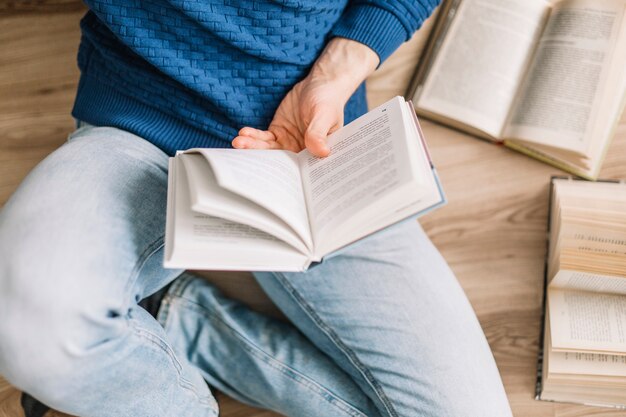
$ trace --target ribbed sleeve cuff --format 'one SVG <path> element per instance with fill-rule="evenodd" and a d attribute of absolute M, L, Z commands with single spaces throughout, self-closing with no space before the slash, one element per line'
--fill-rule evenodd
<path fill-rule="evenodd" d="M 331 35 L 355 40 L 368 46 L 378 54 L 381 65 L 403 42 L 407 41 L 410 35 L 407 30 L 398 18 L 391 12 L 374 5 L 355 5 L 348 8 L 331 31 Z"/>

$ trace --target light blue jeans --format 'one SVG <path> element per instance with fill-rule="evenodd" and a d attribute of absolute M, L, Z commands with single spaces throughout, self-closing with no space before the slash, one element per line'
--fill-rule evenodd
<path fill-rule="evenodd" d="M 116 128 L 86 126 L 78 129 L 63 146 L 44 160 L 30 173 L 0 213 L 0 373 L 13 384 L 58 410 L 84 417 L 218 416 L 218 407 L 205 381 L 242 402 L 294 417 L 346 416 L 367 417 L 508 417 L 511 413 L 496 365 L 472 308 L 447 265 L 415 220 L 401 223 L 333 254 L 306 273 L 256 273 L 257 281 L 290 320 L 290 324 L 264 316 L 224 297 L 206 281 L 179 270 L 162 269 L 168 157 L 149 142 Z M 173 281 L 156 320 L 136 303 Z"/>

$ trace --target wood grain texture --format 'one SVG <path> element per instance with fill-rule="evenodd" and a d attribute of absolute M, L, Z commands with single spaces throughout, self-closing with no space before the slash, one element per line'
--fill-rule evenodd
<path fill-rule="evenodd" d="M 626 412 L 573 405 L 538 402 L 533 399 L 540 324 L 549 176 L 560 171 L 504 148 L 487 143 L 424 120 L 423 128 L 449 200 L 447 206 L 423 218 L 421 222 L 456 274 L 474 307 L 496 358 L 515 417 L 626 417 Z M 26 174 L 36 163 L 61 144 L 73 127 L 70 111 L 77 80 L 75 57 L 79 34 L 77 23 L 83 11 L 73 9 L 71 0 L 28 2 L 11 1 L 0 6 L 0 204 L 4 203 Z M 430 26 L 430 21 L 368 80 L 370 106 L 375 106 L 396 95 L 404 93 Z M 276 315 L 276 311 L 255 285 L 245 285 L 246 277 L 220 276 L 212 278 L 230 294 L 236 294 L 257 309 Z M 621 121 L 600 175 L 605 178 L 626 178 L 626 118 Z M 276 417 L 276 414 L 250 408 L 224 396 L 219 396 L 223 417 Z M 0 417 L 21 417 L 18 406 L 19 392 L 0 379 Z M 29 5 L 39 4 L 59 13 L 29 13 Z M 9 9 L 16 13 L 2 14 Z"/>
<path fill-rule="evenodd" d="M 12 15 L 23 14 L 38 14 L 63 13 L 85 10 L 85 7 L 81 0 L 2 0 L 0 3 L 0 18 Z"/>
<path fill-rule="evenodd" d="M 73 123 L 70 112 L 76 88 L 78 73 L 76 62 L 76 54 L 79 37 L 78 21 L 84 12 L 57 14 L 18 15 L 0 18 L 0 205 L 4 202 L 30 169 L 39 161 L 62 143 L 72 129 Z"/>

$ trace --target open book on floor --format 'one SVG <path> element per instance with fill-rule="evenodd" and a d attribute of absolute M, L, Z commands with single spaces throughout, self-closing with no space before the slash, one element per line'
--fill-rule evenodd
<path fill-rule="evenodd" d="M 201 269 L 212 270 L 301 271 L 336 250 L 406 218 L 422 214 L 444 203 L 444 198 L 412 105 L 400 97 L 396 97 L 327 137 L 331 155 L 325 158 L 314 157 L 306 150 L 299 153 L 275 150 L 193 149 L 180 153 L 170 159 L 164 266 L 171 268 Z"/>
<path fill-rule="evenodd" d="M 578 181 L 555 177 L 552 182 L 548 253 L 546 268 L 547 285 L 543 351 L 538 388 L 538 399 L 626 408 L 626 183 Z"/>
<path fill-rule="evenodd" d="M 624 105 L 626 85 L 626 0 L 561 0 L 551 4 L 543 0 L 525 0 L 514 2 L 503 2 L 499 0 L 448 0 L 442 5 L 438 19 L 407 96 L 413 98 L 418 114 L 485 139 L 503 143 L 509 147 L 588 179 L 596 179 Z"/>

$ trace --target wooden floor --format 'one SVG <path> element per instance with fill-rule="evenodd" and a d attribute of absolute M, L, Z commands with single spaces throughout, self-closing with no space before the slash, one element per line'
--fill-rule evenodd
<path fill-rule="evenodd" d="M 570 405 L 538 402 L 533 399 L 541 310 L 543 266 L 549 177 L 559 171 L 504 148 L 486 143 L 449 129 L 424 121 L 423 128 L 449 200 L 448 206 L 424 217 L 421 221 L 430 236 L 454 270 L 472 302 L 496 358 L 515 417 L 626 416 L 626 412 Z M 29 170 L 42 158 L 61 144 L 73 127 L 69 112 L 76 86 L 77 74 L 75 56 L 79 33 L 77 23 L 83 8 L 72 0 L 17 2 L 8 0 L 0 3 L 0 204 L 3 204 Z M 370 105 L 375 105 L 394 95 L 403 93 L 428 30 L 428 24 L 368 81 Z M 602 171 L 603 178 L 626 178 L 626 119 L 622 119 Z M 222 396 L 222 417 L 270 417 L 276 414 L 246 407 Z M 0 417 L 21 416 L 16 410 L 18 392 L 0 379 Z"/>

